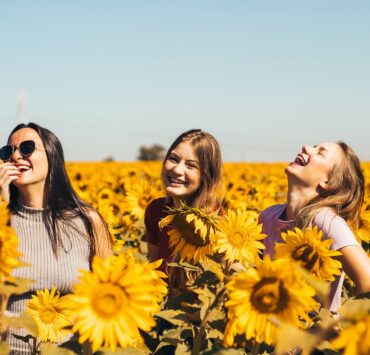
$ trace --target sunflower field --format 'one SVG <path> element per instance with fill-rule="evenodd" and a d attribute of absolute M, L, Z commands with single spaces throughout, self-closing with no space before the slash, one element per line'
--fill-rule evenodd
<path fill-rule="evenodd" d="M 79 280 L 74 286 L 71 294 L 62 294 L 55 288 L 36 291 L 29 302 L 25 313 L 16 318 L 6 315 L 7 301 L 11 295 L 25 293 L 32 281 L 12 277 L 12 269 L 26 266 L 22 261 L 22 255 L 17 251 L 18 239 L 9 223 L 10 216 L 5 202 L 0 202 L 0 332 L 3 336 L 0 346 L 0 354 L 7 354 L 9 349 L 4 336 L 13 329 L 24 328 L 29 335 L 22 340 L 29 343 L 31 354 L 111 354 L 276 354 L 370 354 L 370 302 L 368 294 L 356 295 L 352 280 L 345 279 L 341 307 L 337 315 L 328 311 L 329 284 L 341 271 L 341 263 L 335 258 L 341 253 L 330 249 L 331 240 L 322 240 L 322 232 L 316 228 L 290 230 L 282 234 L 285 243 L 277 243 L 275 258 L 262 257 L 264 235 L 258 221 L 259 212 L 272 205 L 285 202 L 287 190 L 285 163 L 224 163 L 224 215 L 209 213 L 185 205 L 171 209 L 169 216 L 160 222 L 161 228 L 170 227 L 170 243 L 178 259 L 169 265 L 177 275 L 184 275 L 188 281 L 181 292 L 168 292 L 167 275 L 160 271 L 161 261 L 148 262 L 144 214 L 147 205 L 153 200 L 164 195 L 160 179 L 161 162 L 137 162 L 133 163 L 103 162 L 98 163 L 68 163 L 67 168 L 75 191 L 87 202 L 98 210 L 107 223 L 113 240 L 114 256 L 106 259 L 95 257 L 90 271 L 81 270 Z M 364 163 L 366 195 L 360 228 L 353 232 L 369 255 L 370 235 L 370 164 Z"/>

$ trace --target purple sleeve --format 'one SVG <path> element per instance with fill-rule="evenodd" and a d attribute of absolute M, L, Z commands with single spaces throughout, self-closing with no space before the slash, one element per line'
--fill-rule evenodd
<path fill-rule="evenodd" d="M 332 238 L 333 242 L 330 249 L 337 250 L 347 246 L 359 245 L 352 231 L 345 220 L 330 210 L 326 209 L 321 211 L 316 215 L 314 219 L 314 223 L 317 227 L 323 231 L 323 239 Z"/>

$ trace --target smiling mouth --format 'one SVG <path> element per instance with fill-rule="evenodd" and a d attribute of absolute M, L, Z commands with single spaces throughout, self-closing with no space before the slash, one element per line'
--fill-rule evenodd
<path fill-rule="evenodd" d="M 17 167 L 19 171 L 23 173 L 30 170 L 31 168 L 31 167 L 24 165 L 18 165 Z"/>
<path fill-rule="evenodd" d="M 168 177 L 168 180 L 170 184 L 183 185 L 185 186 L 186 184 L 186 182 L 182 180 L 176 178 Z"/>
<path fill-rule="evenodd" d="M 303 155 L 298 155 L 294 161 L 294 163 L 295 163 L 301 166 L 306 166 L 307 164 L 307 163 L 302 156 Z"/>

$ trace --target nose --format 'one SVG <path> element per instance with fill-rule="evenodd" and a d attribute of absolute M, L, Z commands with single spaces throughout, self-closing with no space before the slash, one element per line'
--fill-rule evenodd
<path fill-rule="evenodd" d="M 14 148 L 13 152 L 9 160 L 19 160 L 17 159 L 22 158 L 22 156 L 19 151 L 19 148 L 15 147 Z"/>
<path fill-rule="evenodd" d="M 184 171 L 184 168 L 182 163 L 181 162 L 177 164 L 173 167 L 172 171 L 177 175 L 182 175 Z"/>
<path fill-rule="evenodd" d="M 302 153 L 309 154 L 312 150 L 314 148 L 308 145 L 303 145 L 302 148 Z"/>

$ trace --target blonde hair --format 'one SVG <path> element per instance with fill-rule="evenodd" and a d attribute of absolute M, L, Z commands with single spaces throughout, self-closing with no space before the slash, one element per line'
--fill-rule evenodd
<path fill-rule="evenodd" d="M 206 209 L 207 210 L 214 210 L 220 207 L 220 203 L 221 199 L 220 195 L 220 191 L 222 187 L 222 163 L 220 147 L 216 139 L 210 134 L 199 129 L 192 129 L 181 134 L 172 144 L 168 150 L 165 157 L 164 162 L 167 160 L 171 152 L 180 144 L 184 142 L 189 142 L 193 148 L 194 152 L 198 159 L 201 179 L 200 185 L 196 192 L 186 201 L 189 206 Z"/>
<path fill-rule="evenodd" d="M 318 196 L 310 200 L 302 210 L 298 213 L 297 220 L 298 227 L 303 228 L 313 225 L 314 216 L 323 208 L 329 208 L 356 229 L 360 223 L 360 215 L 361 209 L 364 199 L 364 176 L 361 168 L 359 159 L 351 147 L 345 143 L 340 141 L 336 143 L 341 148 L 342 156 L 340 163 L 335 165 L 333 170 L 330 175 L 327 188 L 320 190 Z"/>

